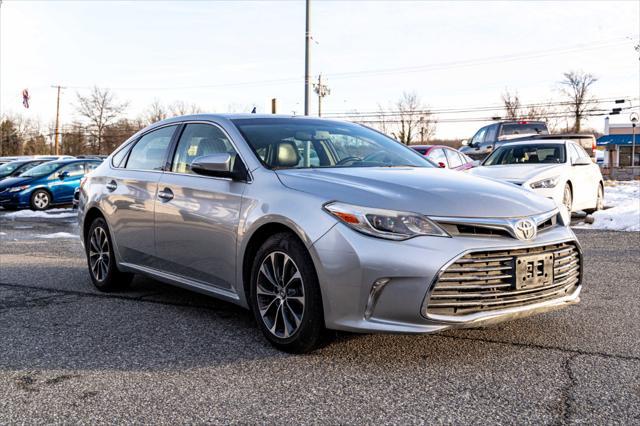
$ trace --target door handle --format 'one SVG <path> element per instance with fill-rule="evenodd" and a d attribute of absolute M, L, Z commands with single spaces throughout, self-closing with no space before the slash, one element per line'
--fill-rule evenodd
<path fill-rule="evenodd" d="M 168 188 L 164 188 L 164 190 L 160 191 L 159 190 L 158 197 L 165 201 L 170 201 L 174 196 L 173 192 Z"/>
<path fill-rule="evenodd" d="M 110 182 L 106 184 L 106 188 L 111 192 L 113 192 L 117 187 L 117 183 L 113 180 L 110 181 Z"/>

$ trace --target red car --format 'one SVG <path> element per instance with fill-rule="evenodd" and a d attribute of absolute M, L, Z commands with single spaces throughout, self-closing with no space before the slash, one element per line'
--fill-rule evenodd
<path fill-rule="evenodd" d="M 476 162 L 466 155 L 448 146 L 436 145 L 414 145 L 410 147 L 430 160 L 438 165 L 442 168 L 447 168 L 461 171 L 465 171 L 476 166 Z"/>

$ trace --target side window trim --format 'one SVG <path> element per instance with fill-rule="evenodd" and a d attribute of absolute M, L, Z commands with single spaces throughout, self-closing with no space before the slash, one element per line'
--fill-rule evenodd
<path fill-rule="evenodd" d="M 169 154 L 165 168 L 164 173 L 179 174 L 179 175 L 211 179 L 224 180 L 228 180 L 228 178 L 224 178 L 211 176 L 205 176 L 194 174 L 187 174 L 172 171 L 173 163 L 180 139 L 187 125 L 192 124 L 204 124 L 214 126 L 224 134 L 247 171 L 248 179 L 246 183 L 250 183 L 252 179 L 251 173 L 247 167 L 247 163 L 238 149 L 237 145 L 226 130 L 219 124 L 213 121 L 194 120 L 196 121 L 185 121 L 180 123 L 180 127 L 176 132 L 169 146 Z"/>
<path fill-rule="evenodd" d="M 165 160 L 161 170 L 153 170 L 131 169 L 127 170 L 150 172 L 161 173 L 165 171 L 169 152 L 175 141 L 176 136 L 182 128 L 182 123 L 178 122 L 179 123 L 169 123 L 165 125 L 161 126 L 155 127 L 142 134 L 133 142 L 129 148 L 125 159 L 123 159 L 124 163 L 120 168 L 126 169 L 129 162 L 129 158 L 132 151 L 135 146 L 139 143 L 142 138 L 148 134 L 166 127 L 175 126 L 176 128 L 173 133 L 165 154 Z"/>

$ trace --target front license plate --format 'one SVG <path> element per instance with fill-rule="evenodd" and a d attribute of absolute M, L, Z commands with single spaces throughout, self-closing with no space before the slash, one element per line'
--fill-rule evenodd
<path fill-rule="evenodd" d="M 550 285 L 553 281 L 554 257 L 552 253 L 517 257 L 515 261 L 515 271 L 516 269 L 515 286 L 516 289 L 528 289 Z"/>

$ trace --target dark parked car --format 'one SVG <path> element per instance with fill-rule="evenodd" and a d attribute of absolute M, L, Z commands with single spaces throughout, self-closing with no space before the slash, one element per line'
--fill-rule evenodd
<path fill-rule="evenodd" d="M 0 165 L 0 180 L 11 177 L 15 177 L 29 170 L 34 167 L 39 165 L 50 160 L 42 159 L 31 159 L 27 160 L 18 160 L 10 162 Z"/>
<path fill-rule="evenodd" d="M 57 204 L 68 204 L 72 202 L 74 191 L 79 185 L 82 177 L 99 166 L 102 161 L 96 160 L 82 160 L 74 159 L 67 160 L 50 161 L 37 166 L 17 177 L 8 178 L 0 181 L 0 206 L 7 209 L 30 208 L 34 210 L 43 210 Z"/>
<path fill-rule="evenodd" d="M 460 151 L 475 160 L 482 160 L 500 145 L 515 138 L 520 138 L 526 136 L 549 134 L 546 123 L 541 121 L 506 121 L 492 124 L 484 127 L 477 131 L 475 135 L 466 144 Z"/>
<path fill-rule="evenodd" d="M 440 167 L 463 171 L 473 168 L 476 164 L 475 161 L 466 155 L 450 147 L 442 145 L 414 145 L 410 147 L 430 160 Z"/>

